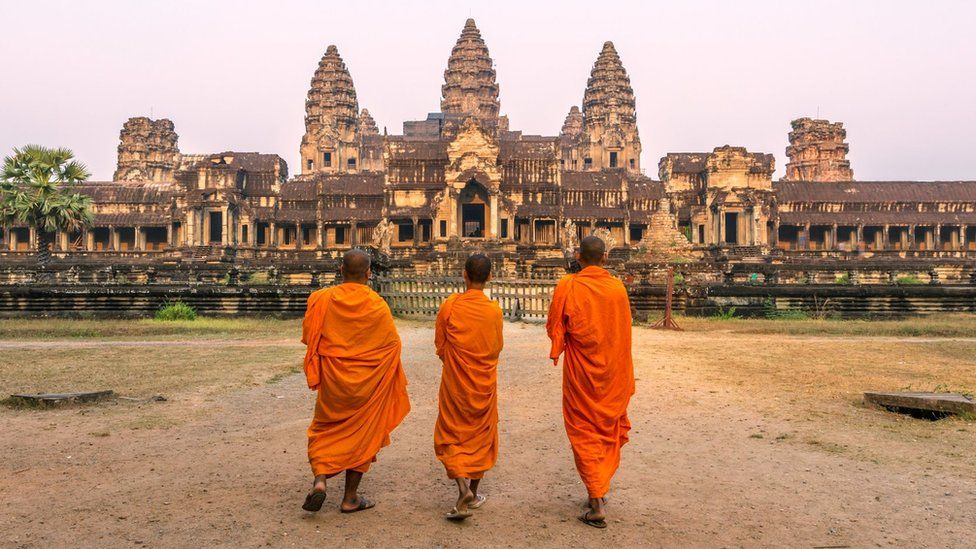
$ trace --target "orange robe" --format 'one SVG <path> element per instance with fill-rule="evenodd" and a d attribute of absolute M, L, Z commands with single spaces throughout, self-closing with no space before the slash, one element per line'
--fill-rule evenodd
<path fill-rule="evenodd" d="M 308 429 L 308 456 L 314 475 L 334 475 L 346 470 L 367 471 L 380 449 L 390 443 L 389 436 L 409 412 L 410 406 L 406 388 L 406 379 L 400 359 L 401 343 L 389 308 L 382 298 L 365 284 L 345 283 L 338 286 L 316 291 L 309 298 L 303 326 L 302 340 L 307 346 L 304 368 L 309 387 L 318 392 L 313 419 Z"/>
<path fill-rule="evenodd" d="M 452 295 L 442 305 L 436 320 L 435 343 L 437 354 L 442 359 L 443 367 L 438 403 L 439 412 L 434 431 L 435 453 L 446 469 L 449 478 L 480 479 L 495 463 L 498 455 L 497 364 L 503 345 L 501 308 L 480 290 L 469 290 L 464 293 Z"/>
<path fill-rule="evenodd" d="M 563 277 L 554 293 L 548 316 L 547 331 L 552 342 L 550 356 L 555 364 L 563 353 L 563 410 L 565 427 L 571 444 L 577 469 L 592 499 L 603 497 L 609 489 L 610 481 L 619 466 L 621 448 L 629 439 L 630 422 L 627 415 L 627 406 L 635 389 L 631 345 L 631 314 L 628 295 L 622 283 L 600 267 L 589 266 L 576 274 Z"/>

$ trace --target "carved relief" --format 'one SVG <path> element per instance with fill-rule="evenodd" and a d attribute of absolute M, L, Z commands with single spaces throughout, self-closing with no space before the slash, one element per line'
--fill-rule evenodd
<path fill-rule="evenodd" d="M 373 230 L 372 239 L 372 244 L 383 253 L 389 254 L 391 250 L 392 240 L 396 226 L 386 218 L 383 218 Z"/>

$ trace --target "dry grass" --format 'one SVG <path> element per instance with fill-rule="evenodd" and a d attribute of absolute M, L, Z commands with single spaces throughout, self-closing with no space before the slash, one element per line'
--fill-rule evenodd
<path fill-rule="evenodd" d="M 275 344 L 259 345 L 243 342 L 223 341 L 208 345 L 204 344 L 165 346 L 150 345 L 28 349 L 20 348 L 3 349 L 0 355 L 0 396 L 14 393 L 90 391 L 110 389 L 121 395 L 132 396 L 171 395 L 189 391 L 202 390 L 208 392 L 262 383 L 281 373 L 290 372 L 301 365 L 302 354 L 300 344 L 286 346 Z"/>
<path fill-rule="evenodd" d="M 3 320 L 0 324 L 0 340 L 88 339 L 99 338 L 116 340 L 135 339 L 155 340 L 159 339 L 218 338 L 279 339 L 294 339 L 300 336 L 300 320 L 290 320 L 247 318 L 199 318 L 193 321 L 159 321 L 148 319 L 133 320 L 109 319 L 103 320 L 45 319 Z"/>
<path fill-rule="evenodd" d="M 910 318 L 894 320 L 824 320 L 804 319 L 800 320 L 770 319 L 744 319 L 722 320 L 717 318 L 683 317 L 678 319 L 679 324 L 688 331 L 706 331 L 723 330 L 740 334 L 772 334 L 795 335 L 885 337 L 929 337 L 976 338 L 976 315 L 968 314 L 947 314 L 920 318 Z"/>

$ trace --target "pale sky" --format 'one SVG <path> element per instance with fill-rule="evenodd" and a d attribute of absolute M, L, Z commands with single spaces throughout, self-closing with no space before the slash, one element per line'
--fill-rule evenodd
<path fill-rule="evenodd" d="M 303 133 L 304 101 L 315 66 L 329 44 L 336 44 L 353 77 L 361 108 L 368 108 L 381 128 L 400 134 L 403 120 L 420 119 L 438 107 L 446 61 L 467 17 L 474 17 L 496 64 L 502 112 L 510 117 L 511 127 L 529 134 L 556 135 L 570 106 L 581 102 L 587 77 L 604 41 L 613 40 L 635 89 L 645 171 L 655 179 L 658 159 L 667 152 L 709 151 L 726 143 L 776 155 L 778 178 L 783 172 L 790 119 L 819 115 L 846 125 L 857 180 L 976 180 L 976 30 L 976 3 L 959 0 L 899 1 L 550 1 L 329 2 L 325 1 L 4 1 L 0 5 L 0 154 L 27 143 L 70 147 L 90 168 L 96 181 L 112 178 L 121 124 L 130 116 L 169 117 L 175 122 L 181 152 L 258 151 L 282 155 L 293 174 L 298 172 L 298 147 Z"/>

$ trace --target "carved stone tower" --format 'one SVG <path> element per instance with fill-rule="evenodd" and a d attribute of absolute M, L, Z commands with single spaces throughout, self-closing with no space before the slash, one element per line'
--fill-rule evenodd
<path fill-rule="evenodd" d="M 355 90 L 351 76 L 335 45 L 330 45 L 321 59 L 312 79 L 306 102 L 305 132 L 300 147 L 302 176 L 317 173 L 345 173 L 359 171 L 359 132 L 360 122 L 359 109 Z"/>
<path fill-rule="evenodd" d="M 448 66 L 444 74 L 445 82 L 442 88 L 441 110 L 446 116 L 448 124 L 457 127 L 468 117 L 474 117 L 485 128 L 492 131 L 498 127 L 500 103 L 498 97 L 499 91 L 492 59 L 477 27 L 473 19 L 468 19 L 465 24 L 448 60 Z"/>
<path fill-rule="evenodd" d="M 178 139 L 173 122 L 167 119 L 152 120 L 146 117 L 135 117 L 127 120 L 120 132 L 117 167 L 113 177 L 114 181 L 149 181 L 158 182 L 173 181 L 180 158 Z"/>
<path fill-rule="evenodd" d="M 597 170 L 605 168 L 625 168 L 629 171 L 639 172 L 641 146 L 636 121 L 635 97 L 628 76 L 612 43 L 608 41 L 604 45 L 592 69 L 584 95 L 582 108 L 583 128 L 579 149 L 582 160 L 581 170 Z"/>
<path fill-rule="evenodd" d="M 852 181 L 854 177 L 850 162 L 846 157 L 850 146 L 845 142 L 846 134 L 842 123 L 832 123 L 827 120 L 803 118 L 791 122 L 792 130 L 789 134 L 790 145 L 785 149 L 790 161 L 786 165 L 786 174 L 783 179 L 787 181 L 806 181 L 829 182 Z"/>
<path fill-rule="evenodd" d="M 566 170 L 579 170 L 582 166 L 582 161 L 579 157 L 578 145 L 583 128 L 583 115 L 577 106 L 573 105 L 568 113 L 560 132 L 559 138 L 560 154 L 560 168 Z"/>

